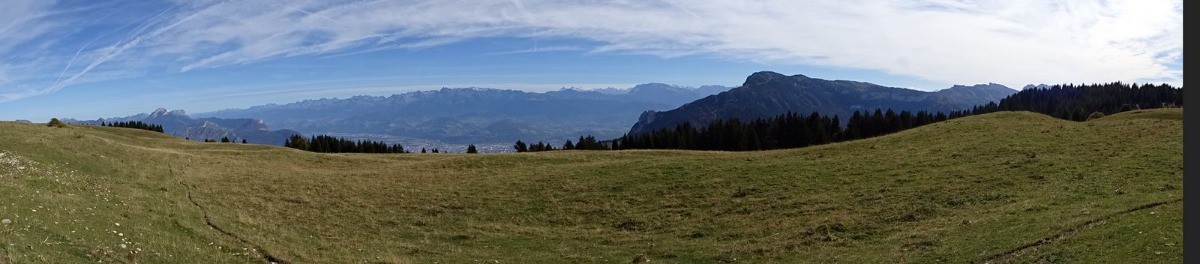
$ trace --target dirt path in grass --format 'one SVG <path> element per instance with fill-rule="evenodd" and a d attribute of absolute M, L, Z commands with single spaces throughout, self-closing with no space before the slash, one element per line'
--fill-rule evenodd
<path fill-rule="evenodd" d="M 1103 223 L 1107 220 L 1123 215 L 1153 208 L 1169 204 L 1183 202 L 1182 198 L 1175 199 L 1150 203 L 1106 215 L 1102 217 L 1090 220 L 1071 227 L 1058 233 L 1004 252 L 989 257 L 972 263 L 981 263 L 985 264 L 996 263 L 1010 263 L 1014 258 L 1039 249 L 1044 246 L 1066 239 L 1070 238 L 1081 232 Z"/>
<path fill-rule="evenodd" d="M 193 187 L 185 183 L 181 176 L 177 176 L 178 183 L 184 188 L 188 200 L 201 211 L 204 220 L 206 225 L 224 235 L 239 241 L 244 244 L 249 245 L 262 259 L 268 263 L 277 264 L 285 264 L 290 262 L 281 259 L 272 255 L 262 247 L 243 238 L 234 233 L 222 228 L 214 223 L 209 216 L 205 207 L 197 202 L 193 197 L 191 191 Z M 175 174 L 172 168 L 171 170 L 172 175 Z"/>

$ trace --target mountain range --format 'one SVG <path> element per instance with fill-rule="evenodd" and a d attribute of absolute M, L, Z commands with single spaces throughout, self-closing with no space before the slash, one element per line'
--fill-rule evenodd
<path fill-rule="evenodd" d="M 800 113 L 819 112 L 826 115 L 850 116 L 854 111 L 872 111 L 877 108 L 916 111 L 922 110 L 947 112 L 967 109 L 998 100 L 1017 91 L 998 84 L 960 85 L 934 92 L 882 86 L 870 83 L 840 80 L 832 81 L 798 75 L 789 76 L 764 70 L 750 75 L 741 87 L 703 86 L 695 88 L 657 83 L 642 84 L 628 89 L 609 88 L 596 90 L 564 89 L 543 93 L 483 88 L 448 88 L 383 96 L 356 96 L 344 99 L 326 98 L 283 104 L 272 104 L 189 115 L 182 110 L 169 111 L 163 108 L 144 114 L 87 121 L 65 120 L 72 123 L 98 124 L 102 122 L 137 121 L 162 125 L 166 133 L 195 140 L 228 138 L 262 144 L 280 145 L 291 134 L 327 134 L 354 140 L 369 139 L 402 144 L 408 147 L 440 147 L 444 149 L 467 144 L 477 144 L 491 150 L 502 151 L 517 140 L 559 143 L 585 135 L 608 139 L 655 130 L 684 122 L 703 124 L 719 119 L 735 118 L 748 119 L 774 116 L 791 111 Z"/>
<path fill-rule="evenodd" d="M 317 99 L 285 104 L 272 104 L 204 113 L 197 116 L 224 118 L 257 118 L 274 127 L 291 129 L 307 134 L 327 134 L 359 139 L 379 139 L 411 145 L 502 143 L 508 145 L 517 140 L 559 142 L 585 135 L 593 135 L 599 138 L 614 138 L 620 136 L 643 110 L 665 110 L 730 89 L 723 86 L 703 86 L 695 88 L 656 83 L 648 83 L 625 89 L 610 89 L 594 90 L 564 89 L 542 93 L 484 88 L 445 88 L 438 90 L 410 92 L 388 96 L 358 96 L 342 99 Z"/>
<path fill-rule="evenodd" d="M 947 89 L 931 92 L 884 86 L 863 82 L 812 78 L 801 75 L 788 76 L 774 72 L 764 71 L 750 75 L 742 86 L 688 103 L 669 111 L 645 111 L 629 131 L 628 134 L 640 134 L 686 122 L 694 124 L 705 124 L 718 119 L 738 118 L 745 120 L 775 116 L 789 112 L 805 113 L 818 112 L 825 115 L 848 117 L 855 111 L 870 111 L 889 108 L 895 110 L 947 112 L 962 110 L 999 100 L 1018 91 L 1002 85 L 993 83 L 970 86 L 957 85 Z"/>
<path fill-rule="evenodd" d="M 234 141 L 245 140 L 249 143 L 276 145 L 282 145 L 286 137 L 299 133 L 292 130 L 270 130 L 266 124 L 260 119 L 242 118 L 227 119 L 223 118 L 198 118 L 194 119 L 186 114 L 185 110 L 177 110 L 169 111 L 164 108 L 159 108 L 154 111 L 125 117 L 103 118 L 95 120 L 83 120 L 65 119 L 64 122 L 79 124 L 98 125 L 102 122 L 106 123 L 119 122 L 140 121 L 150 124 L 155 124 L 163 126 L 164 133 L 193 140 L 200 141 L 207 139 L 219 140 L 223 137 L 227 137 Z"/>

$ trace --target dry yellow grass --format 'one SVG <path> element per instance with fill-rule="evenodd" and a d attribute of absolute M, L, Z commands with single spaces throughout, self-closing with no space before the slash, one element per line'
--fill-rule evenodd
<path fill-rule="evenodd" d="M 118 128 L 73 126 L 64 128 L 0 122 L 0 217 L 14 222 L 0 227 L 3 262 L 193 262 L 200 263 L 261 262 L 265 255 L 293 263 L 429 263 L 630 262 L 639 254 L 655 262 L 852 262 L 966 262 L 988 260 L 1091 262 L 1181 262 L 1182 255 L 1182 205 L 1174 201 L 1182 196 L 1182 109 L 1165 109 L 1119 114 L 1083 123 L 1063 121 L 1032 113 L 1006 112 L 952 120 L 878 138 L 799 149 L 743 153 L 680 151 L 559 152 L 477 155 L 435 154 L 317 154 L 270 146 L 189 142 L 150 132 Z M 1043 238 L 1068 235 L 1019 254 L 1003 254 Z M 1128 213 L 1127 209 L 1162 201 L 1169 203 Z"/>

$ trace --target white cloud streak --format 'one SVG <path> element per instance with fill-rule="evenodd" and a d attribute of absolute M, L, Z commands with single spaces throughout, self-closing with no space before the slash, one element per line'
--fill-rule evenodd
<path fill-rule="evenodd" d="M 52 30 L 53 24 L 40 22 L 49 11 L 54 4 L 54 1 L 21 1 L 8 2 L 4 3 L 4 8 L 0 8 L 0 54 L 4 54 L 10 52 L 16 46 L 25 43 L 42 35 Z"/>
<path fill-rule="evenodd" d="M 536 47 L 531 48 L 515 50 L 494 52 L 488 53 L 486 55 L 502 55 L 525 54 L 531 53 L 550 52 L 573 51 L 578 51 L 585 50 L 584 48 L 577 46 L 554 46 L 540 47 L 534 46 Z"/>
<path fill-rule="evenodd" d="M 552 47 L 545 50 L 495 51 L 491 55 L 577 49 L 592 53 L 630 53 L 672 57 L 702 54 L 773 65 L 788 64 L 866 69 L 944 83 L 1000 82 L 1005 84 L 1128 81 L 1152 81 L 1182 84 L 1182 69 L 1170 67 L 1182 58 L 1182 0 L 1026 0 L 1000 1 L 946 0 L 892 1 L 815 1 L 787 0 L 739 1 L 565 1 L 539 0 L 343 1 L 263 1 L 185 1 L 138 27 L 130 38 L 87 51 L 90 62 L 65 80 L 55 82 L 41 93 L 59 90 L 104 63 L 120 63 L 122 56 L 153 57 L 182 72 L 306 55 L 338 56 L 393 49 L 421 49 L 472 39 L 497 37 L 577 39 L 599 44 L 589 47 Z M 50 4 L 42 0 L 17 0 L 0 11 L 0 56 L 64 24 L 31 14 L 45 13 Z M 13 82 L 13 73 L 0 64 L 0 84 Z"/>
<path fill-rule="evenodd" d="M 22 77 L 34 74 L 42 69 L 28 53 L 17 49 L 29 45 L 31 41 L 52 32 L 57 24 L 50 22 L 43 22 L 44 18 L 49 14 L 54 4 L 54 1 L 19 1 L 6 2 L 0 10 L 0 102 L 9 101 L 30 96 L 38 92 L 22 82 Z"/>

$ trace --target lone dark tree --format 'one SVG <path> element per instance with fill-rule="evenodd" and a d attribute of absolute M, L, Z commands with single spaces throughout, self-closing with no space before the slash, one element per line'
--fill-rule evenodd
<path fill-rule="evenodd" d="M 246 139 L 242 139 L 241 143 L 243 144 L 247 144 L 247 140 Z"/>
<path fill-rule="evenodd" d="M 466 153 L 470 154 L 474 154 L 478 153 L 476 146 L 472 144 L 469 144 L 467 148 Z"/>
<path fill-rule="evenodd" d="M 68 125 L 56 118 L 51 118 L 47 125 L 51 127 L 53 127 L 62 128 L 67 126 Z"/>
<path fill-rule="evenodd" d="M 223 136 L 225 137 L 222 137 L 221 142 L 224 143 L 230 143 L 231 141 L 227 136 Z"/>

